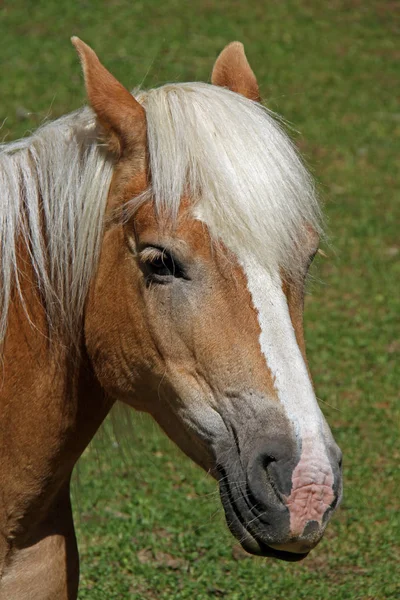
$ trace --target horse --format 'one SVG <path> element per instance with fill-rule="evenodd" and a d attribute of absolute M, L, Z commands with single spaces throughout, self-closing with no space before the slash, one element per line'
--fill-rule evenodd
<path fill-rule="evenodd" d="M 101 63 L 94 51 L 77 37 L 71 39 L 81 60 L 89 106 L 43 125 L 29 137 L 0 146 L 1 320 L 0 456 L 1 466 L 0 600 L 73 600 L 78 596 L 79 562 L 70 501 L 70 477 L 75 464 L 116 401 L 150 414 L 181 450 L 217 480 L 228 526 L 248 553 L 290 561 L 302 560 L 319 541 L 342 496 L 341 455 L 317 402 L 306 357 L 303 329 L 303 300 L 306 275 L 323 231 L 321 212 L 311 177 L 274 114 L 261 104 L 258 83 L 239 41 L 227 45 L 215 62 L 210 83 L 174 83 L 146 91 L 129 92 Z"/>

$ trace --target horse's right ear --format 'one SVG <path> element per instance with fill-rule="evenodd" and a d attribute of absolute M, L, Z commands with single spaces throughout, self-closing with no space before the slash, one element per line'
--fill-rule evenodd
<path fill-rule="evenodd" d="M 222 51 L 215 62 L 212 73 L 211 80 L 213 85 L 225 87 L 250 99 L 259 102 L 260 98 L 259 87 L 255 75 L 248 62 L 242 43 L 235 41 L 227 45 Z"/>
<path fill-rule="evenodd" d="M 121 83 L 102 65 L 94 51 L 86 44 L 77 37 L 72 37 L 71 40 L 77 51 L 82 65 L 88 99 L 101 124 L 109 135 L 110 148 L 120 154 L 126 149 L 138 149 L 138 146 L 145 145 L 146 139 L 146 117 L 144 109 Z"/>

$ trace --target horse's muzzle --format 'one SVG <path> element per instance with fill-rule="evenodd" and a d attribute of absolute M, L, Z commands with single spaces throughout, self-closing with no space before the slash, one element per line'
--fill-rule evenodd
<path fill-rule="evenodd" d="M 303 559 L 311 549 L 315 547 L 322 537 L 327 523 L 341 499 L 342 488 L 341 477 L 341 454 L 334 441 L 326 451 L 330 467 L 326 474 L 320 472 L 317 459 L 311 460 L 302 468 L 300 453 L 294 451 L 294 443 L 284 443 L 283 439 L 253 441 L 251 453 L 244 453 L 223 465 L 219 464 L 218 468 L 221 499 L 224 507 L 227 523 L 232 533 L 241 543 L 245 550 L 253 554 L 269 556 L 288 561 L 295 561 Z"/>

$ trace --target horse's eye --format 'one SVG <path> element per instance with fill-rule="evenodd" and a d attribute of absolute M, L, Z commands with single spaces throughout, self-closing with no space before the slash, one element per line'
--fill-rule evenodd
<path fill-rule="evenodd" d="M 160 276 L 165 276 L 174 275 L 175 267 L 174 262 L 171 256 L 164 251 L 157 256 L 150 260 L 147 264 L 148 269 L 153 273 Z"/>
<path fill-rule="evenodd" d="M 155 247 L 148 247 L 140 252 L 140 259 L 146 274 L 151 280 L 165 283 L 173 277 L 177 278 L 184 277 L 183 270 L 179 264 L 167 250 Z"/>

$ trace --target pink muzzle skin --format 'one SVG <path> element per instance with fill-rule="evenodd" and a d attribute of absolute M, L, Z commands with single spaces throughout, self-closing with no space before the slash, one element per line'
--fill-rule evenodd
<path fill-rule="evenodd" d="M 290 514 L 290 535 L 294 538 L 302 535 L 308 522 L 312 521 L 317 522 L 321 527 L 324 514 L 330 507 L 335 497 L 333 487 L 334 477 L 330 463 L 322 444 L 316 444 L 314 440 L 309 438 L 303 441 L 303 447 L 300 460 L 293 472 L 291 494 L 284 498 Z"/>

